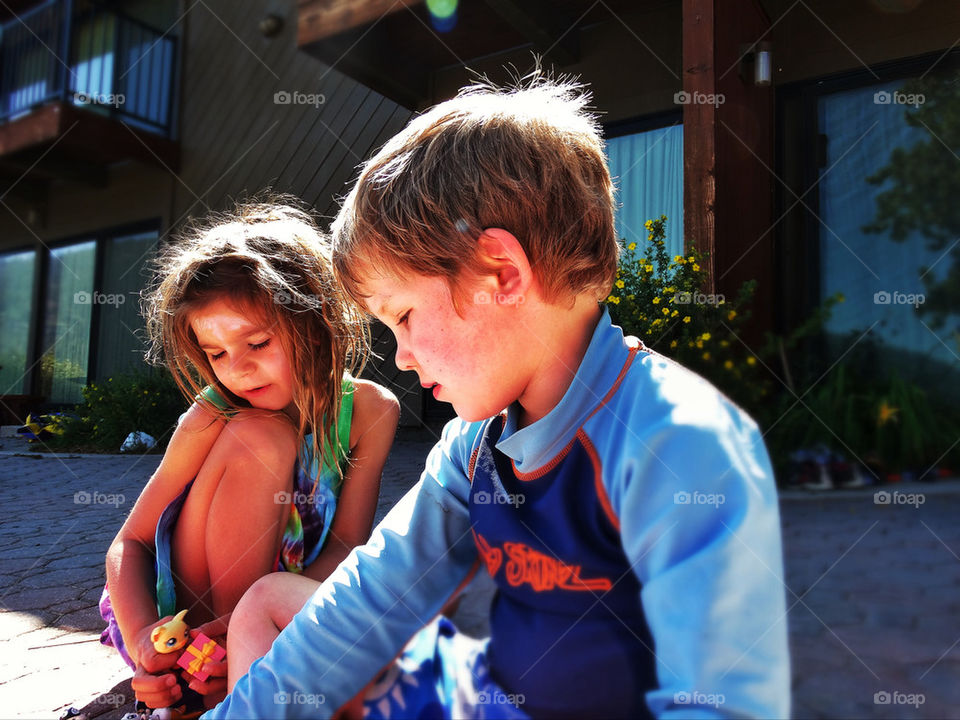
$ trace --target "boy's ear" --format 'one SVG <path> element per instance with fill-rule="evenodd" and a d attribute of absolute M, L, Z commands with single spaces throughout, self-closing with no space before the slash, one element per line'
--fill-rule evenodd
<path fill-rule="evenodd" d="M 483 231 L 477 241 L 481 263 L 490 269 L 490 273 L 496 276 L 499 293 L 509 296 L 524 295 L 532 285 L 533 275 L 528 256 L 515 236 L 508 231 L 501 228 L 488 228 Z"/>

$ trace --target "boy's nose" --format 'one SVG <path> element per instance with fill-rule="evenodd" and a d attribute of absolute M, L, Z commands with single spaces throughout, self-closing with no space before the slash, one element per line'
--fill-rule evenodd
<path fill-rule="evenodd" d="M 395 356 L 395 363 L 400 371 L 407 371 L 415 369 L 415 362 L 412 353 L 404 346 L 398 343 L 397 350 Z"/>

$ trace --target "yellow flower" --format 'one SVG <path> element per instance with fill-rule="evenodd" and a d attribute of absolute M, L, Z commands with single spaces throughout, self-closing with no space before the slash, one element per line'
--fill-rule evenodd
<path fill-rule="evenodd" d="M 654 238 L 653 232 L 648 235 L 648 241 L 652 241 Z"/>
<path fill-rule="evenodd" d="M 652 303 L 655 304 L 659 304 L 660 300 L 660 298 L 659 297 L 655 297 L 652 299 Z"/>
<path fill-rule="evenodd" d="M 669 315 L 670 313 L 670 312 L 669 308 L 663 308 L 662 311 L 664 315 Z"/>
<path fill-rule="evenodd" d="M 149 391 L 148 390 L 144 390 L 143 393 L 144 395 L 148 395 L 149 393 Z"/>
<path fill-rule="evenodd" d="M 727 317 L 728 317 L 728 321 L 732 321 L 736 316 L 737 314 L 735 310 L 732 310 L 728 312 Z"/>
<path fill-rule="evenodd" d="M 645 264 L 644 270 L 649 273 L 649 272 L 653 272 L 653 266 L 649 264 L 647 264 L 646 266 Z"/>
<path fill-rule="evenodd" d="M 675 255 L 673 259 L 674 263 L 682 263 L 684 258 L 680 255 Z"/>
<path fill-rule="evenodd" d="M 896 416 L 899 411 L 899 408 L 893 407 L 887 404 L 886 399 L 881 404 L 878 411 L 878 426 L 882 426 L 891 420 L 895 420 Z"/>
<path fill-rule="evenodd" d="M 676 317 L 679 313 L 679 311 L 677 310 L 673 310 L 671 314 L 671 317 Z"/>
<path fill-rule="evenodd" d="M 710 354 L 709 352 L 705 352 L 702 354 L 702 358 L 705 360 L 710 360 Z"/>
<path fill-rule="evenodd" d="M 632 251 L 636 249 L 636 244 L 635 242 L 631 242 L 627 247 L 628 247 L 628 250 Z"/>
<path fill-rule="evenodd" d="M 685 323 L 689 323 L 691 321 L 691 317 L 690 316 L 685 316 L 683 319 L 684 324 Z"/>
<path fill-rule="evenodd" d="M 724 365 L 725 369 L 730 370 L 732 370 L 734 365 L 732 361 L 728 359 L 728 360 L 725 361 Z"/>
<path fill-rule="evenodd" d="M 700 270 L 700 266 L 696 263 L 694 263 L 693 265 L 693 269 L 696 273 L 697 272 Z"/>
<path fill-rule="evenodd" d="M 688 261 L 692 263 L 695 262 L 695 258 L 694 256 L 690 256 L 686 259 L 688 259 Z"/>
<path fill-rule="evenodd" d="M 756 364 L 756 361 L 755 357 L 751 356 L 746 359 L 747 364 L 752 366 Z"/>
<path fill-rule="evenodd" d="M 675 348 L 677 345 L 678 344 L 676 340 L 672 340 L 670 344 L 670 348 Z"/>
<path fill-rule="evenodd" d="M 711 338 L 711 334 L 708 332 L 701 334 L 701 339 L 704 341 L 709 341 Z"/>
<path fill-rule="evenodd" d="M 620 298 L 616 296 L 612 295 L 611 295 L 607 298 L 607 302 L 615 304 L 619 304 L 620 300 Z"/>
<path fill-rule="evenodd" d="M 702 340 L 697 340 L 696 343 L 696 345 L 698 349 L 702 349 L 703 348 L 703 344 Z"/>
<path fill-rule="evenodd" d="M 623 280 L 617 280 L 616 282 L 616 286 L 621 289 L 625 288 L 625 284 Z"/>
<path fill-rule="evenodd" d="M 653 220 L 647 220 L 644 225 L 644 226 L 648 231 L 652 230 L 653 226 Z"/>

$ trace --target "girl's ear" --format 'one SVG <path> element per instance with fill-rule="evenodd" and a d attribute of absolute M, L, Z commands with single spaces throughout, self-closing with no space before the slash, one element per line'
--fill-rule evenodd
<path fill-rule="evenodd" d="M 501 228 L 489 228 L 484 230 L 477 241 L 481 264 L 489 269 L 490 273 L 496 277 L 497 291 L 502 299 L 497 300 L 498 304 L 521 304 L 525 295 L 529 293 L 534 281 L 532 270 L 527 254 L 515 236 L 508 231 Z"/>

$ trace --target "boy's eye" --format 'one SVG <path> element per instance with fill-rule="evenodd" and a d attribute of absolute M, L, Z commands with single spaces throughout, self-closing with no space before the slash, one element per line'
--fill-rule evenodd
<path fill-rule="evenodd" d="M 406 324 L 410 314 L 409 310 L 397 321 L 397 325 L 402 325 Z"/>
<path fill-rule="evenodd" d="M 251 344 L 250 347 L 254 350 L 258 350 L 266 348 L 270 342 L 270 337 L 262 342 L 255 344 Z"/>

